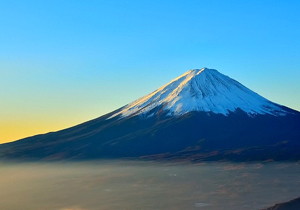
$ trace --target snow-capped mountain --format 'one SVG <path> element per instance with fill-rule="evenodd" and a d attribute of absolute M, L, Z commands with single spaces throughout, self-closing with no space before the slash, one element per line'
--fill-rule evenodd
<path fill-rule="evenodd" d="M 119 109 L 98 118 L 64 130 L 26 138 L 13 142 L 0 145 L 0 158 L 24 160 L 69 160 L 121 158 L 200 161 L 211 160 L 249 161 L 258 160 L 300 160 L 300 113 L 296 111 L 272 102 L 250 90 L 238 82 L 212 69 L 203 68 L 188 71 L 155 91 Z"/>
<path fill-rule="evenodd" d="M 180 76 L 153 92 L 129 104 L 111 117 L 119 116 L 124 117 L 135 115 L 145 115 L 155 108 L 159 106 L 170 115 L 181 115 L 193 111 L 201 111 L 227 115 L 235 110 L 239 109 L 250 115 L 260 114 L 285 115 L 286 111 L 280 106 L 266 99 L 229 77 L 224 75 L 213 69 L 201 68 L 203 69 L 194 69 L 187 72 Z"/>

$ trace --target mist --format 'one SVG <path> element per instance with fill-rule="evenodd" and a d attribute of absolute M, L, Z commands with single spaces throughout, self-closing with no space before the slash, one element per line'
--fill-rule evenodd
<path fill-rule="evenodd" d="M 114 210 L 118 209 L 127 210 L 141 209 L 145 210 L 162 209 L 178 210 L 187 209 L 209 209 L 213 210 L 226 209 L 260 209 L 271 206 L 277 203 L 299 197 L 300 181 L 300 165 L 296 163 L 258 163 L 248 164 L 220 163 L 192 164 L 121 161 L 99 161 L 95 162 L 84 162 L 76 163 L 72 162 L 56 163 L 0 163 L 0 209 L 11 210 L 102 210 Z"/>

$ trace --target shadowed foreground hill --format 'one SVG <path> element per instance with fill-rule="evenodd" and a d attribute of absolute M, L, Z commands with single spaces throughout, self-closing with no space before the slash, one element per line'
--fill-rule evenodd
<path fill-rule="evenodd" d="M 298 198 L 287 202 L 274 205 L 275 206 L 264 209 L 265 210 L 299 210 L 300 208 L 300 198 Z"/>

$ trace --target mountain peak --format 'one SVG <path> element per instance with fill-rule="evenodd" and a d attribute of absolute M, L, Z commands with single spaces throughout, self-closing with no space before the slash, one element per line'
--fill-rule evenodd
<path fill-rule="evenodd" d="M 206 71 L 217 71 L 217 70 L 206 68 L 208 67 L 202 67 L 204 68 L 196 69 L 192 69 L 188 71 L 193 72 L 200 73 Z"/>
<path fill-rule="evenodd" d="M 185 78 L 187 80 L 192 80 L 192 79 L 200 77 L 208 79 L 215 79 L 223 76 L 225 76 L 216 70 L 215 69 L 211 69 L 204 67 L 204 68 L 198 69 L 192 69 L 188 71 L 171 81 L 170 83 L 182 78 Z"/>
<path fill-rule="evenodd" d="M 219 73 L 218 71 L 214 69 L 211 69 L 204 67 L 200 69 L 192 69 L 188 71 L 181 75 L 182 76 L 189 74 L 194 75 L 192 76 L 196 76 L 202 73 L 212 73 L 216 72 Z"/>
<path fill-rule="evenodd" d="M 286 114 L 286 112 L 281 106 L 270 101 L 247 88 L 235 80 L 213 69 L 206 68 L 194 69 L 188 71 L 151 93 L 123 107 L 120 111 L 111 116 L 110 118 L 117 116 L 125 117 L 128 116 L 141 115 L 152 116 L 156 112 L 149 112 L 154 109 L 165 112 L 169 115 L 181 115 L 192 111 L 209 112 L 226 115 L 237 110 L 241 110 L 249 115 L 268 114 L 277 116 Z"/>

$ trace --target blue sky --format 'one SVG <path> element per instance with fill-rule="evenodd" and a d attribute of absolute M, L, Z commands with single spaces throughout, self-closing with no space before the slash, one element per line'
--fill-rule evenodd
<path fill-rule="evenodd" d="M 0 96 L 2 100 L 0 107 L 0 142 L 11 140 L 38 133 L 61 129 L 96 117 L 111 111 L 148 93 L 190 69 L 205 67 L 213 68 L 239 81 L 246 86 L 271 100 L 295 109 L 300 110 L 300 14 L 300 2 L 291 0 L 281 1 L 270 0 L 250 1 L 203 1 L 199 0 L 181 1 L 171 0 L 159 1 L 155 0 L 147 1 L 95 1 L 63 0 L 35 1 L 31 0 L 21 1 L 0 1 Z"/>

